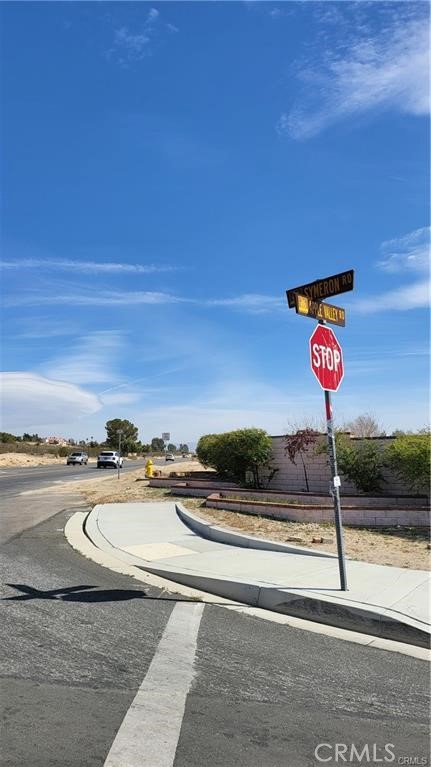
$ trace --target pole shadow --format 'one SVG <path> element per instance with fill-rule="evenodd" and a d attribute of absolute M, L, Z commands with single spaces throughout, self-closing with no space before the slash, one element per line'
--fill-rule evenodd
<path fill-rule="evenodd" d="M 66 602 L 104 602 L 121 601 L 146 598 L 146 592 L 141 590 L 115 589 L 105 589 L 94 591 L 97 587 L 90 585 L 83 585 L 47 590 L 42 590 L 23 584 L 5 584 L 19 591 L 24 592 L 19 595 L 5 598 L 1 601 L 52 600 Z"/>
<path fill-rule="evenodd" d="M 192 597 L 188 598 L 175 595 L 169 596 L 156 596 L 148 595 L 146 591 L 135 589 L 100 589 L 96 586 L 87 584 L 47 590 L 43 590 L 24 584 L 7 583 L 6 585 L 22 593 L 18 595 L 7 597 L 3 597 L 0 601 L 17 601 L 22 602 L 32 600 L 46 600 L 66 602 L 99 603 L 124 601 L 138 599 L 144 599 L 150 601 L 201 603 L 207 604 L 205 600 Z"/>

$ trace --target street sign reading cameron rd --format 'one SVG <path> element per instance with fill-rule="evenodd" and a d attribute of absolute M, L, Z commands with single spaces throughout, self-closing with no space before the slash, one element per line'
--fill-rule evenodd
<path fill-rule="evenodd" d="M 318 325 L 315 329 L 310 339 L 310 352 L 311 368 L 322 388 L 327 391 L 337 391 L 340 385 L 344 375 L 344 370 L 342 352 L 341 347 L 333 331 L 329 328 L 323 325 Z"/>
<path fill-rule="evenodd" d="M 336 295 L 353 290 L 354 284 L 354 270 L 352 269 L 347 271 L 291 289 L 286 291 L 289 308 L 295 308 L 295 292 L 303 295 L 312 300 L 318 301 Z"/>
<path fill-rule="evenodd" d="M 316 319 L 325 321 L 343 327 L 345 326 L 345 310 L 340 307 L 318 301 L 313 301 L 305 296 L 298 294 L 295 294 L 296 306 L 296 313 Z"/>

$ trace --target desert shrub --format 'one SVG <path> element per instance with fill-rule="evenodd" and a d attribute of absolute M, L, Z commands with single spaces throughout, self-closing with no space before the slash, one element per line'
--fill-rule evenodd
<path fill-rule="evenodd" d="M 201 437 L 197 445 L 196 451 L 198 458 L 203 465 L 212 467 L 221 475 L 236 482 L 245 483 L 246 472 L 251 472 L 254 480 L 253 485 L 259 488 L 261 483 L 260 474 L 263 468 L 267 468 L 272 449 L 272 443 L 271 438 L 264 430 L 255 428 L 248 428 L 220 434 L 212 434 Z"/>
<path fill-rule="evenodd" d="M 198 442 L 196 448 L 196 454 L 200 462 L 206 467 L 211 467 L 216 468 L 213 464 L 215 460 L 216 445 L 221 435 L 215 434 L 209 434 L 201 437 Z"/>
<path fill-rule="evenodd" d="M 417 491 L 423 491 L 428 492 L 430 485 L 430 434 L 406 435 L 397 436 L 390 446 L 386 449 L 386 461 L 389 468 L 411 488 Z"/>
<path fill-rule="evenodd" d="M 382 472 L 384 464 L 384 454 L 381 448 L 372 440 L 351 441 L 346 434 L 338 432 L 336 436 L 336 444 L 338 469 L 346 478 L 352 482 L 359 491 L 366 493 L 379 492 L 384 478 Z M 328 452 L 328 444 L 323 444 L 317 447 L 316 453 Z"/>
<path fill-rule="evenodd" d="M 351 442 L 343 435 L 337 435 L 336 440 L 338 469 L 355 485 L 357 489 L 364 493 L 377 492 L 381 491 L 381 485 L 384 480 L 382 472 L 384 461 L 384 455 L 379 445 L 373 441 L 365 440 L 358 442 Z"/>

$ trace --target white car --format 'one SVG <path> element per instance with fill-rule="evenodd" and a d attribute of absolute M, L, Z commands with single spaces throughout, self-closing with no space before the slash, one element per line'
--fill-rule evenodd
<path fill-rule="evenodd" d="M 88 465 L 88 454 L 81 451 L 77 451 L 72 453 L 67 456 L 67 462 L 66 460 L 67 465 L 76 465 L 74 464 L 82 465 Z"/>
<path fill-rule="evenodd" d="M 97 468 L 110 468 L 108 467 L 117 468 L 122 468 L 123 464 L 123 459 L 120 455 L 118 451 L 103 450 L 98 456 L 97 461 Z"/>
<path fill-rule="evenodd" d="M 175 461 L 174 455 L 171 453 L 166 453 L 165 457 L 165 461 Z"/>

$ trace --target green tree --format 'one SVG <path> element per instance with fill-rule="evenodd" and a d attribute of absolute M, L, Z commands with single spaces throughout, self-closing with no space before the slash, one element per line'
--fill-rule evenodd
<path fill-rule="evenodd" d="M 10 443 L 15 442 L 20 440 L 17 436 L 10 433 L 4 432 L 0 432 L 0 442 L 3 443 Z"/>
<path fill-rule="evenodd" d="M 171 443 L 169 443 L 167 449 L 168 452 L 175 453 L 177 450 L 177 448 L 175 444 Z"/>
<path fill-rule="evenodd" d="M 260 476 L 262 469 L 267 467 L 272 450 L 272 441 L 269 435 L 263 430 L 255 428 L 243 429 L 216 435 L 214 434 L 201 436 L 196 449 L 199 460 L 206 466 L 210 466 L 218 471 L 221 475 L 240 483 L 245 483 L 247 471 L 253 474 L 253 484 L 256 488 L 261 486 Z"/>
<path fill-rule="evenodd" d="M 123 453 L 136 452 L 136 444 L 138 440 L 138 428 L 132 423 L 129 420 L 117 418 L 107 421 L 105 428 L 107 433 L 106 444 L 112 449 L 117 450 L 119 445 L 119 436 L 118 431 L 121 430 L 121 452 Z"/>
<path fill-rule="evenodd" d="M 417 434 L 415 435 L 405 434 L 396 437 L 392 444 L 386 450 L 386 460 L 387 464 L 394 472 L 398 476 L 409 486 L 416 491 L 428 491 L 430 486 L 430 438 L 429 434 Z"/>
<path fill-rule="evenodd" d="M 154 437 L 151 442 L 151 448 L 152 452 L 157 453 L 164 452 L 165 446 L 163 439 L 159 437 Z"/>
<path fill-rule="evenodd" d="M 181 443 L 179 447 L 179 452 L 184 453 L 189 453 L 189 446 L 185 443 Z"/>

